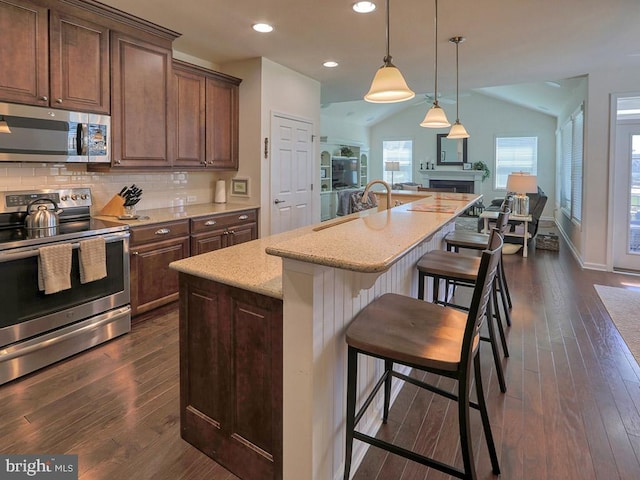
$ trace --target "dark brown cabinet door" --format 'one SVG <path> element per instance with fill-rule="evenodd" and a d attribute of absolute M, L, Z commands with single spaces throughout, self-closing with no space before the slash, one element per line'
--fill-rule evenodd
<path fill-rule="evenodd" d="M 238 244 L 253 240 L 257 238 L 257 224 L 251 223 L 252 224 L 241 225 L 229 228 L 227 238 L 227 246 L 235 245 Z"/>
<path fill-rule="evenodd" d="M 48 34 L 48 10 L 20 0 L 0 0 L 0 30 L 1 34 L 0 49 L 0 98 L 5 101 L 39 105 L 49 105 Z"/>
<path fill-rule="evenodd" d="M 173 153 L 175 135 L 173 130 L 174 114 L 174 103 L 170 98 L 172 79 L 172 50 L 114 32 L 111 40 L 112 74 L 112 167 L 170 167 Z"/>
<path fill-rule="evenodd" d="M 110 113 L 109 56 L 109 29 L 74 17 L 52 11 L 50 19 L 50 104 L 58 108 L 103 113 Z"/>
<path fill-rule="evenodd" d="M 241 478 L 256 480 L 282 479 L 282 301 L 215 282 L 180 274 L 180 355 L 181 429 L 182 437 Z"/>
<path fill-rule="evenodd" d="M 238 158 L 238 128 L 239 120 L 238 116 L 239 108 L 238 99 L 239 85 L 215 78 L 206 78 L 206 158 L 208 166 L 219 169 L 237 170 L 239 165 Z"/>
<path fill-rule="evenodd" d="M 132 247 L 130 266 L 131 280 L 131 306 L 133 315 L 139 314 L 178 299 L 178 273 L 169 268 L 170 263 L 189 256 L 189 237 L 174 239 Z"/>
<path fill-rule="evenodd" d="M 175 156 L 172 164 L 177 167 L 183 166 L 188 167 L 206 167 L 205 152 L 205 80 L 203 76 L 180 70 L 174 69 L 174 97 L 176 113 L 176 137 Z"/>
<path fill-rule="evenodd" d="M 192 255 L 197 255 L 220 249 L 226 247 L 225 240 L 226 235 L 224 230 L 220 230 L 214 232 L 192 235 L 191 240 L 191 249 Z"/>

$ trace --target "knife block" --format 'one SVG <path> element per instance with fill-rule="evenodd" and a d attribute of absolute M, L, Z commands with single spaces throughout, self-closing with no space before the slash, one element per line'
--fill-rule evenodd
<path fill-rule="evenodd" d="M 119 195 L 117 193 L 103 208 L 100 213 L 101 215 L 110 216 L 120 216 L 125 214 L 125 209 L 124 205 L 125 199 Z"/>

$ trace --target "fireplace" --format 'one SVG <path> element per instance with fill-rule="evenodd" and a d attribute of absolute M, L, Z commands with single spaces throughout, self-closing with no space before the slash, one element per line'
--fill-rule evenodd
<path fill-rule="evenodd" d="M 474 181 L 468 180 L 459 180 L 445 179 L 447 180 L 429 179 L 429 188 L 435 188 L 450 189 L 457 193 L 474 193 Z"/>

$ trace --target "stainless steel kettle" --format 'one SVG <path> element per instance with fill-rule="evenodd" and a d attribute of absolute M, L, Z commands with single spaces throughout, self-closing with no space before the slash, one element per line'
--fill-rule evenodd
<path fill-rule="evenodd" d="M 62 212 L 62 210 L 58 208 L 57 204 L 54 200 L 47 198 L 38 198 L 29 203 L 27 207 L 27 216 L 25 220 L 25 227 L 29 230 L 35 230 L 47 232 L 51 235 L 55 235 L 57 232 L 59 221 L 58 214 Z M 55 210 L 49 210 L 45 202 L 49 202 L 53 204 Z M 39 204 L 36 211 L 31 211 L 32 206 L 37 204 Z"/>

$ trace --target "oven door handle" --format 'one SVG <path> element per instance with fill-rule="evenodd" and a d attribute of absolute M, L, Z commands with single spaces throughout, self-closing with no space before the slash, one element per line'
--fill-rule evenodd
<path fill-rule="evenodd" d="M 23 259 L 40 255 L 38 246 L 11 253 L 0 253 L 0 263 Z M 129 233 L 117 233 L 115 234 L 102 236 L 105 240 L 106 243 L 112 243 L 118 241 L 120 241 L 129 236 Z M 72 242 L 71 245 L 72 249 L 77 249 L 81 246 L 79 242 Z"/>

